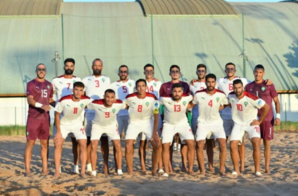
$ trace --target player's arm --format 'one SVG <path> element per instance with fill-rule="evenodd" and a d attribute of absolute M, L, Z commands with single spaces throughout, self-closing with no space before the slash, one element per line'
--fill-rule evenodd
<path fill-rule="evenodd" d="M 53 107 L 55 107 L 56 103 L 53 98 L 50 98 L 49 100 L 49 104 Z"/>
<path fill-rule="evenodd" d="M 231 104 L 230 103 L 226 105 L 222 105 L 219 107 L 219 111 L 227 107 L 231 107 Z"/>
<path fill-rule="evenodd" d="M 45 111 L 49 111 L 51 109 L 49 105 L 45 105 L 38 102 L 33 99 L 35 98 L 31 95 L 29 95 L 28 94 L 27 99 L 28 104 L 34 107 L 43 109 Z"/>
<path fill-rule="evenodd" d="M 281 125 L 280 124 L 280 103 L 278 97 L 279 96 L 274 97 L 273 100 L 275 105 L 276 113 L 276 117 L 274 121 L 274 124 L 277 126 Z"/>
<path fill-rule="evenodd" d="M 157 131 L 158 127 L 159 115 L 158 113 L 154 113 L 154 119 L 153 132 L 151 140 L 153 145 L 158 146 L 160 145 L 160 139 Z"/>
<path fill-rule="evenodd" d="M 188 110 L 192 108 L 196 105 L 198 105 L 192 101 L 190 101 L 187 106 L 187 110 Z"/>
<path fill-rule="evenodd" d="M 265 104 L 263 107 L 260 108 L 263 109 L 262 112 L 261 117 L 260 115 L 259 120 L 255 120 L 249 125 L 260 125 L 263 121 L 268 113 L 270 109 L 269 105 L 266 103 Z"/>
<path fill-rule="evenodd" d="M 54 138 L 54 142 L 57 144 L 60 144 L 58 143 L 62 142 L 62 136 L 60 126 L 60 114 L 62 114 L 56 111 L 55 113 L 55 117 L 56 131 L 57 131 Z"/>

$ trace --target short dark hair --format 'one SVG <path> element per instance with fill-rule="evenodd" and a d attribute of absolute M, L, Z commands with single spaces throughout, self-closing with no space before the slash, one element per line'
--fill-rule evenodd
<path fill-rule="evenodd" d="M 99 58 L 95 58 L 92 62 L 92 67 L 94 65 L 95 61 L 100 61 L 103 66 L 103 61 Z"/>
<path fill-rule="evenodd" d="M 105 95 L 108 93 L 114 93 L 115 95 L 115 91 L 112 89 L 109 89 L 105 90 L 104 96 Z"/>
<path fill-rule="evenodd" d="M 121 65 L 118 70 L 119 72 L 120 70 L 120 69 L 124 67 L 128 69 L 127 70 L 129 73 L 129 69 L 127 65 Z"/>
<path fill-rule="evenodd" d="M 172 86 L 172 90 L 175 88 L 182 88 L 183 90 L 183 85 L 180 83 L 174 83 Z"/>
<path fill-rule="evenodd" d="M 265 69 L 263 65 L 259 64 L 255 66 L 254 70 L 259 69 L 263 69 L 264 72 L 265 70 Z"/>
<path fill-rule="evenodd" d="M 75 66 L 75 60 L 72 58 L 67 58 L 64 60 L 64 64 L 65 66 L 67 62 L 70 62 L 74 64 Z"/>
<path fill-rule="evenodd" d="M 152 67 L 154 71 L 154 66 L 153 65 L 148 63 L 148 65 L 147 63 L 144 67 L 144 71 L 147 67 Z"/>
<path fill-rule="evenodd" d="M 144 82 L 147 87 L 147 83 L 145 79 L 138 79 L 135 84 L 136 88 L 138 84 L 138 83 L 143 82 Z"/>
<path fill-rule="evenodd" d="M 230 62 L 228 62 L 225 66 L 226 69 L 228 65 L 233 65 L 236 69 L 236 65 L 234 63 Z"/>
<path fill-rule="evenodd" d="M 84 88 L 85 86 L 83 82 L 78 81 L 73 84 L 73 88 L 78 87 L 80 87 Z"/>
<path fill-rule="evenodd" d="M 180 67 L 177 65 L 171 65 L 170 70 L 169 68 L 170 73 L 172 69 L 175 68 L 177 68 L 180 72 Z"/>
<path fill-rule="evenodd" d="M 197 67 L 197 69 L 202 68 L 206 69 L 205 70 L 206 72 L 207 68 L 205 64 L 198 64 Z"/>
<path fill-rule="evenodd" d="M 237 84 L 241 84 L 243 87 L 243 81 L 242 83 L 241 79 L 237 79 L 233 81 L 233 86 Z"/>
<path fill-rule="evenodd" d="M 209 78 L 212 78 L 216 80 L 216 75 L 211 73 L 209 74 L 207 74 L 205 78 L 206 82 Z"/>

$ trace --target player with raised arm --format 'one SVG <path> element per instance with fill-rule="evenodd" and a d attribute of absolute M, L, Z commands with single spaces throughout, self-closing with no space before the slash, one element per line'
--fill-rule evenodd
<path fill-rule="evenodd" d="M 259 125 L 262 123 L 269 111 L 269 106 L 265 102 L 265 101 L 246 91 L 244 91 L 244 87 L 242 81 L 239 79 L 233 81 L 233 92 L 228 95 L 229 105 L 232 109 L 232 117 L 234 124 L 231 134 L 230 141 L 230 145 L 231 155 L 234 167 L 234 172 L 233 170 L 232 175 L 236 176 L 240 174 L 239 169 L 239 156 L 238 145 L 243 141 L 243 137 L 246 131 L 247 132 L 251 141 L 253 148 L 253 156 L 256 176 L 261 176 L 260 167 L 260 129 Z M 262 114 L 257 121 L 258 108 L 259 109 L 263 108 Z"/>
<path fill-rule="evenodd" d="M 87 138 L 83 122 L 82 113 L 83 115 L 86 106 L 91 102 L 90 98 L 84 95 L 84 84 L 81 82 L 75 82 L 73 85 L 73 94 L 71 95 L 65 96 L 60 99 L 55 108 L 55 119 L 57 128 L 57 132 L 54 138 L 55 148 L 54 152 L 55 166 L 56 170 L 55 171 L 55 177 L 59 177 L 61 172 L 60 171 L 60 167 L 63 143 L 68 134 L 72 133 L 80 146 L 80 150 L 81 172 L 81 177 L 84 178 L 85 176 L 85 171 L 87 155 Z M 60 120 L 60 113 L 62 116 Z"/>
<path fill-rule="evenodd" d="M 220 116 L 219 111 L 220 107 L 229 104 L 225 94 L 221 91 L 216 89 L 216 76 L 213 74 L 208 74 L 206 77 L 206 84 L 207 88 L 203 90 L 198 91 L 195 93 L 193 103 L 198 104 L 199 110 L 197 121 L 196 141 L 197 143 L 197 157 L 200 170 L 201 174 L 205 175 L 204 161 L 204 157 L 203 150 L 206 137 L 207 139 L 212 133 L 214 137 L 218 142 L 220 147 L 220 174 L 223 175 L 225 174 L 225 168 L 226 152 L 227 154 L 226 147 L 226 137 L 223 125 L 223 121 Z"/>
<path fill-rule="evenodd" d="M 146 92 L 146 80 L 142 79 L 136 80 L 136 88 L 137 92 L 127 96 L 125 102 L 128 108 L 129 116 L 130 120 L 127 131 L 126 139 L 126 143 L 125 154 L 128 172 L 131 176 L 133 173 L 133 166 L 134 142 L 138 135 L 142 132 L 146 134 L 146 138 L 151 141 L 153 147 L 152 166 L 152 175 L 157 175 L 157 165 L 160 157 L 158 156 L 161 149 L 160 140 L 157 131 L 158 123 L 159 103 L 155 95 Z M 154 116 L 154 121 L 152 124 L 152 116 Z"/>
<path fill-rule="evenodd" d="M 117 174 L 122 176 L 122 150 L 120 140 L 120 133 L 118 130 L 117 120 L 116 117 L 119 112 L 126 108 L 126 105 L 119 99 L 115 99 L 115 91 L 111 89 L 107 89 L 104 95 L 104 99 L 95 100 L 86 107 L 91 110 L 95 110 L 95 117 L 93 121 L 91 135 L 91 142 L 92 148 L 91 152 L 92 164 L 92 176 L 96 176 L 97 149 L 99 140 L 104 133 L 108 136 L 110 140 L 112 140 L 114 145 L 115 151 L 115 158 L 117 169 Z"/>
<path fill-rule="evenodd" d="M 176 83 L 178 83 L 182 84 L 183 88 L 183 93 L 188 94 L 190 93 L 189 85 L 186 82 L 180 81 L 180 74 L 181 76 L 180 67 L 177 65 L 173 65 L 170 67 L 170 71 L 169 75 L 171 76 L 171 81 L 162 84 L 162 85 L 160 89 L 160 96 L 166 96 L 171 95 L 172 91 L 172 85 Z M 187 145 L 182 145 L 181 149 L 182 167 L 182 171 L 186 171 L 187 159 Z M 171 145 L 170 154 L 170 163 L 172 163 L 172 159 L 173 149 Z M 179 136 L 174 139 L 175 142 L 173 143 L 178 143 L 179 139 Z M 172 170 L 172 164 L 170 167 L 170 170 Z M 175 145 L 176 144 L 172 145 L 175 146 Z"/>
<path fill-rule="evenodd" d="M 101 59 L 97 58 L 93 60 L 91 68 L 92 68 L 93 72 L 93 74 L 84 78 L 83 78 L 82 82 L 84 83 L 85 87 L 85 91 L 86 95 L 92 99 L 92 100 L 101 99 L 103 98 L 105 90 L 109 89 L 111 87 L 110 78 L 106 76 L 102 75 L 103 65 L 103 63 Z M 101 151 L 103 155 L 104 161 L 104 167 L 103 169 L 105 174 L 108 174 L 108 164 L 109 148 L 108 139 L 105 135 L 101 137 Z M 95 116 L 95 111 L 93 110 L 86 109 L 86 135 L 91 136 L 92 121 L 94 120 Z M 87 170 L 88 172 L 92 170 L 91 165 L 87 164 Z M 90 153 L 91 151 L 91 144 L 90 146 Z"/>
<path fill-rule="evenodd" d="M 169 171 L 169 163 L 170 159 L 169 155 L 170 144 L 173 140 L 173 136 L 178 133 L 181 139 L 181 141 L 185 142 L 188 148 L 187 156 L 188 160 L 188 173 L 192 175 L 193 174 L 194 154 L 194 136 L 185 114 L 186 114 L 187 110 L 194 106 L 190 104 L 193 98 L 190 94 L 183 94 L 183 85 L 180 83 L 176 83 L 172 85 L 172 91 L 171 95 L 165 96 L 160 96 L 160 104 L 164 106 L 164 118 L 162 134 L 162 144 L 163 152 L 162 150 L 163 157 L 163 161 L 165 169 L 164 177 L 168 177 Z"/>
<path fill-rule="evenodd" d="M 111 88 L 115 91 L 116 95 L 116 98 L 122 100 L 122 101 L 125 100 L 126 96 L 129 94 L 133 93 L 135 88 L 135 81 L 131 79 L 128 78 L 129 74 L 129 70 L 127 65 L 121 65 L 118 70 L 118 72 L 119 80 L 111 84 Z M 120 134 L 120 138 L 122 135 L 123 130 L 126 135 L 129 119 L 128 111 L 125 109 L 123 109 L 117 114 L 118 128 Z"/>
<path fill-rule="evenodd" d="M 280 126 L 280 103 L 278 97 L 278 95 L 275 89 L 275 86 L 272 84 L 268 86 L 263 78 L 263 77 L 265 73 L 265 69 L 263 65 L 256 65 L 254 69 L 254 74 L 255 80 L 251 83 L 247 85 L 246 85 L 245 89 L 249 92 L 264 100 L 270 107 L 270 109 L 267 115 L 264 120 L 260 125 L 261 135 L 261 139 L 262 137 L 264 145 L 265 169 L 265 173 L 270 173 L 270 167 L 269 169 L 270 161 L 270 157 L 271 151 L 270 142 L 273 138 L 274 125 L 278 126 L 279 124 Z M 274 119 L 272 103 L 272 101 L 274 102 L 275 106 L 276 114 L 276 118 Z M 259 118 L 262 114 L 264 110 L 258 110 L 258 114 Z"/>
<path fill-rule="evenodd" d="M 32 155 L 32 151 L 34 147 L 36 139 L 40 140 L 41 151 L 40 152 L 42 163 L 42 175 L 48 175 L 47 160 L 48 145 L 50 122 L 50 117 L 49 112 L 50 108 L 50 104 L 54 105 L 53 94 L 53 88 L 51 83 L 45 80 L 46 71 L 46 67 L 43 63 L 39 63 L 36 67 L 35 71 L 37 76 L 36 78 L 27 83 L 27 102 L 29 105 L 28 115 L 26 129 L 26 146 L 24 154 L 25 170 L 25 176 L 31 176 L 30 166 L 31 162 Z"/>
<path fill-rule="evenodd" d="M 81 81 L 82 80 L 78 77 L 74 76 L 73 73 L 75 69 L 75 60 L 72 58 L 68 58 L 64 60 L 64 75 L 62 75 L 53 79 L 52 82 L 53 87 L 54 91 L 54 100 L 55 100 L 57 104 L 59 100 L 63 97 L 69 95 L 73 94 L 72 93 L 73 84 L 77 81 Z M 78 163 L 79 165 L 79 156 L 78 158 L 79 152 L 79 146 L 77 142 L 75 137 L 71 134 L 70 133 L 72 144 L 73 160 L 74 164 L 73 168 L 73 172 L 79 174 L 79 168 Z M 54 125 L 53 132 L 53 136 L 55 136 L 56 132 L 56 125 Z M 90 157 L 89 155 L 89 162 L 91 162 Z"/>

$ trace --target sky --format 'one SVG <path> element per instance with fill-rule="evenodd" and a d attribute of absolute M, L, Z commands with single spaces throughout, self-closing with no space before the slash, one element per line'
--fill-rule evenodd
<path fill-rule="evenodd" d="M 126 2 L 124 1 L 128 2 L 132 2 L 136 0 L 64 0 L 64 2 Z M 283 0 L 227 0 L 225 1 L 232 2 L 278 2 Z"/>

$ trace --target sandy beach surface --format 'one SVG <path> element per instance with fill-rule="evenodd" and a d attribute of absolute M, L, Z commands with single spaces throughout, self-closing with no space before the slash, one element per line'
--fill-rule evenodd
<path fill-rule="evenodd" d="M 195 163 L 196 176 L 191 176 L 181 171 L 181 157 L 179 152 L 174 152 L 174 167 L 175 173 L 168 178 L 151 176 L 150 172 L 151 166 L 151 148 L 147 152 L 147 175 L 140 174 L 140 167 L 137 150 L 135 150 L 134 159 L 134 167 L 135 173 L 132 177 L 126 174 L 126 163 L 123 161 L 124 176 L 117 176 L 114 171 L 114 159 L 112 153 L 112 148 L 110 145 L 110 156 L 109 160 L 110 170 L 110 175 L 106 175 L 102 174 L 103 159 L 98 147 L 98 174 L 96 178 L 89 177 L 82 179 L 77 175 L 72 173 L 72 169 L 73 165 L 72 161 L 71 142 L 65 142 L 62 158 L 62 162 L 63 172 L 60 178 L 54 178 L 53 153 L 54 149 L 52 139 L 50 143 L 49 172 L 51 173 L 47 176 L 41 176 L 40 146 L 38 140 L 33 152 L 31 169 L 32 173 L 32 177 L 24 177 L 24 165 L 23 156 L 25 145 L 25 136 L 0 136 L 0 195 L 28 195 L 32 196 L 41 195 L 241 195 L 298 195 L 298 132 L 276 132 L 272 145 L 271 174 L 264 174 L 264 159 L 262 153 L 261 165 L 263 177 L 255 177 L 253 172 L 252 148 L 250 142 L 246 139 L 246 165 L 245 172 L 236 178 L 231 176 L 232 166 L 229 149 L 226 164 L 227 176 L 221 177 L 218 173 L 218 148 L 215 149 L 214 160 L 215 173 L 211 173 L 207 172 L 206 176 L 200 176 L 197 171 L 198 170 L 197 161 Z M 206 153 L 205 155 L 205 166 L 207 167 Z"/>

